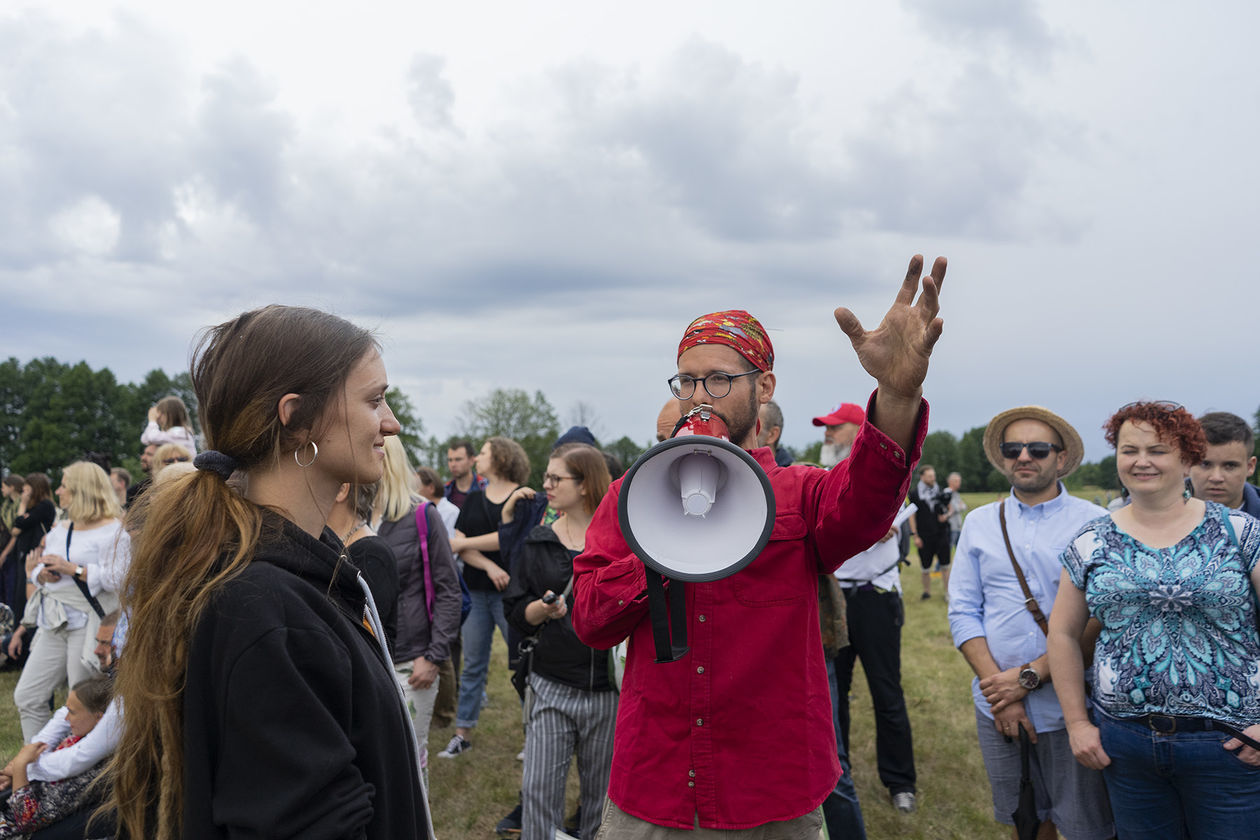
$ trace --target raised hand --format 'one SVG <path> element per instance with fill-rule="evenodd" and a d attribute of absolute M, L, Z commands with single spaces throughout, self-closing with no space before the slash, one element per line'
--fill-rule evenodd
<path fill-rule="evenodd" d="M 834 313 L 837 323 L 849 338 L 863 368 L 877 380 L 880 390 L 893 397 L 917 401 L 928 369 L 928 361 L 934 345 L 942 333 L 943 323 L 939 316 L 939 292 L 946 273 L 947 259 L 939 256 L 934 262 L 930 276 L 922 277 L 922 292 L 915 302 L 915 293 L 920 284 L 923 256 L 915 255 L 911 260 L 904 280 L 895 300 L 878 327 L 869 331 L 864 329 L 856 316 L 848 308 L 838 307 Z"/>

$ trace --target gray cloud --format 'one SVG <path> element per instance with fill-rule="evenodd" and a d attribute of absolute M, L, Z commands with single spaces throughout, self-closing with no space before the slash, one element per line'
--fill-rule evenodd
<path fill-rule="evenodd" d="M 408 73 L 407 86 L 408 101 L 415 119 L 422 127 L 444 131 L 456 131 L 452 113 L 455 101 L 455 95 L 451 82 L 444 76 L 445 62 L 444 57 L 428 54 L 417 54 L 413 59 Z"/>
<path fill-rule="evenodd" d="M 988 51 L 999 48 L 1018 54 L 1021 62 L 1043 63 L 1055 45 L 1055 40 L 1036 2 L 1007 2 L 1003 0 L 902 0 L 902 6 L 917 16 L 923 29 L 935 38 L 942 47 L 958 47 Z"/>

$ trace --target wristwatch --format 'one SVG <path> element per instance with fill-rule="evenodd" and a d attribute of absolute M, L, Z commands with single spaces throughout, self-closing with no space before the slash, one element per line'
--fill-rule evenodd
<path fill-rule="evenodd" d="M 1039 688 L 1042 682 L 1041 675 L 1032 667 L 1030 663 L 1025 663 L 1020 669 L 1018 676 L 1018 681 L 1021 687 L 1030 692 Z"/>
<path fill-rule="evenodd" d="M 86 569 L 81 565 L 77 565 L 73 577 L 77 579 L 83 579 Z"/>

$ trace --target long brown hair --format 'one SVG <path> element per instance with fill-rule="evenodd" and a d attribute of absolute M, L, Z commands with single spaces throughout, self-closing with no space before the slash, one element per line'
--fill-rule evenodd
<path fill-rule="evenodd" d="M 606 459 L 600 451 L 586 444 L 575 444 L 570 446 L 557 448 L 550 457 L 562 459 L 566 469 L 581 486 L 585 493 L 583 500 L 584 510 L 589 515 L 593 515 L 608 489 L 611 479 Z"/>
<path fill-rule="evenodd" d="M 192 432 L 188 409 L 178 396 L 171 395 L 160 399 L 155 406 L 161 417 L 162 423 L 160 427 L 164 430 L 174 427 L 186 427 L 191 435 Z"/>
<path fill-rule="evenodd" d="M 183 694 L 189 643 L 199 618 L 221 587 L 244 570 L 252 559 L 262 528 L 262 509 L 245 499 L 236 488 L 212 471 L 197 471 L 194 475 L 151 490 L 139 498 L 134 520 L 133 559 L 124 585 L 123 604 L 131 613 L 126 654 L 119 662 L 117 691 L 127 709 L 113 764 L 113 802 L 123 836 L 169 839 L 180 836 L 183 801 Z M 268 306 L 204 331 L 192 352 L 192 380 L 207 448 L 229 455 L 244 472 L 276 464 L 281 454 L 297 448 L 341 392 L 352 366 L 376 346 L 371 334 L 333 315 L 306 308 Z M 287 427 L 280 423 L 277 408 L 280 398 L 292 392 L 302 397 Z"/>

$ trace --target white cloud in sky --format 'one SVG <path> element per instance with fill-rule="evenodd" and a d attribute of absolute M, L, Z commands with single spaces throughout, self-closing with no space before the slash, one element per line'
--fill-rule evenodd
<path fill-rule="evenodd" d="M 85 359 L 134 381 L 151 368 L 182 369 L 195 330 L 271 301 L 320 305 L 382 331 L 392 379 L 412 396 L 430 433 L 454 432 L 461 403 L 499 386 L 544 390 L 564 418 L 578 400 L 596 409 L 608 436 L 650 437 L 680 329 L 699 312 L 738 306 L 756 312 L 773 331 L 790 445 L 814 438 L 808 419 L 841 399 L 861 401 L 871 387 L 829 314 L 847 304 L 872 327 L 887 307 L 911 252 L 952 258 L 943 302 L 946 327 L 927 387 L 935 426 L 959 433 L 1017 402 L 1046 403 L 1079 424 L 1093 459 L 1106 452 L 1095 430 L 1114 405 L 1145 395 L 1251 415 L 1260 399 L 1226 371 L 1253 350 L 1255 298 L 1241 275 L 1255 226 L 1257 76 L 1246 63 L 1246 37 L 1260 13 L 1239 1 L 1201 10 L 1167 2 L 1114 6 L 913 0 L 860 7 L 808 2 L 774 10 L 754 3 L 639 4 L 613 8 L 567 1 L 400 9 L 395 3 L 222 3 L 205 9 L 138 1 L 111 5 L 67 2 L 0 13 L 0 274 L 10 312 L 0 354 Z"/>

